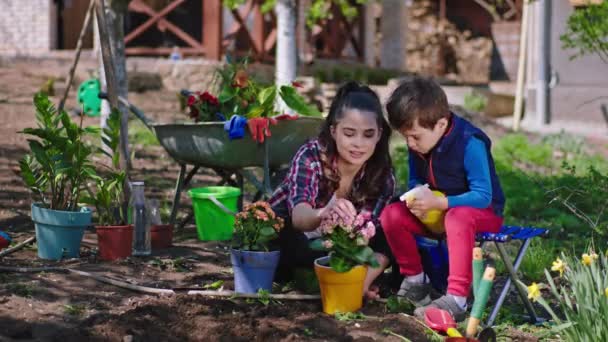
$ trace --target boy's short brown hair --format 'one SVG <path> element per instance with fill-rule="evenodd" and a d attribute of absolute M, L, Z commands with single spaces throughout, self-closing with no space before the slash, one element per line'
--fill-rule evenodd
<path fill-rule="evenodd" d="M 429 78 L 418 76 L 414 76 L 401 83 L 394 91 L 387 102 L 386 107 L 389 122 L 394 129 L 411 129 L 417 119 L 420 126 L 425 128 L 432 129 L 440 118 L 448 118 L 450 114 L 446 94 L 437 82 Z"/>

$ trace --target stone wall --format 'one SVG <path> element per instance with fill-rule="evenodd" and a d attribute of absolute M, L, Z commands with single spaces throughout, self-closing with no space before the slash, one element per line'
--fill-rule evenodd
<path fill-rule="evenodd" d="M 54 6 L 52 4 L 52 0 L 0 0 L 0 53 L 16 55 L 34 54 L 47 52 L 54 46 L 55 38 L 54 34 L 55 20 Z"/>

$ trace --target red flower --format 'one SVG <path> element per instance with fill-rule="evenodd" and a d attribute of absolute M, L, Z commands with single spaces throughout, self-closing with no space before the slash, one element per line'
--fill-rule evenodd
<path fill-rule="evenodd" d="M 195 107 L 190 107 L 189 117 L 196 120 L 199 118 L 199 112 L 197 108 Z"/>
<path fill-rule="evenodd" d="M 204 92 L 199 97 L 201 101 L 209 103 L 210 105 L 217 106 L 219 105 L 219 102 L 217 98 L 209 93 L 210 92 Z"/>
<path fill-rule="evenodd" d="M 294 81 L 291 83 L 293 87 L 298 88 L 303 88 L 303 84 L 300 82 Z"/>
<path fill-rule="evenodd" d="M 187 104 L 189 106 L 193 106 L 196 102 L 197 100 L 195 96 L 191 95 L 189 97 L 188 95 Z"/>

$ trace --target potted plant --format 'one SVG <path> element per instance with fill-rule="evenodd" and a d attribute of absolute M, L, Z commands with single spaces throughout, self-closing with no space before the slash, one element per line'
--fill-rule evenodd
<path fill-rule="evenodd" d="M 21 133 L 34 137 L 28 140 L 30 151 L 20 162 L 21 175 L 25 183 L 33 191 L 34 199 L 31 208 L 35 227 L 39 258 L 59 260 L 65 257 L 72 258 L 78 257 L 80 245 L 85 229 L 91 222 L 91 212 L 88 208 L 81 206 L 81 194 L 87 183 L 96 172 L 90 160 L 94 149 L 83 140 L 86 135 L 97 134 L 99 130 L 93 127 L 82 128 L 82 115 L 79 125 L 73 123 L 65 111 L 58 113 L 46 94 L 39 93 L 34 96 L 34 103 L 36 110 L 37 128 L 25 128 Z"/>
<path fill-rule="evenodd" d="M 217 97 L 207 91 L 190 93 L 187 99 L 187 103 L 189 111 L 189 116 L 197 122 L 220 121 L 230 121 L 231 123 L 227 130 L 231 139 L 244 137 L 244 123 L 246 122 L 254 139 L 259 142 L 263 142 L 265 136 L 269 136 L 269 124 L 277 122 L 271 119 L 281 113 L 277 101 L 279 97 L 286 107 L 300 115 L 318 117 L 322 116 L 317 108 L 308 104 L 304 98 L 294 88 L 301 86 L 296 82 L 278 87 L 274 85 L 265 85 L 251 77 L 248 71 L 248 62 L 245 58 L 242 62 L 230 62 L 226 64 L 216 72 L 218 83 L 219 93 Z M 233 129 L 232 121 L 241 117 L 237 120 L 238 129 Z"/>
<path fill-rule="evenodd" d="M 280 254 L 276 240 L 284 224 L 283 219 L 276 216 L 268 203 L 260 201 L 245 206 L 243 211 L 238 213 L 235 218 L 234 233 L 231 245 L 231 260 L 234 270 L 235 293 L 256 293 L 261 289 L 269 291 L 272 289 L 272 282 Z"/>
<path fill-rule="evenodd" d="M 120 114 L 115 109 L 108 118 L 103 129 L 102 141 L 104 146 L 100 151 L 112 160 L 110 165 L 102 165 L 107 171 L 103 176 L 97 175 L 92 175 L 94 182 L 95 191 L 87 188 L 88 196 L 83 197 L 83 202 L 95 207 L 97 216 L 96 232 L 98 240 L 99 255 L 102 260 L 112 260 L 124 258 L 130 256 L 132 251 L 133 225 L 127 223 L 127 215 L 124 211 L 122 206 L 125 202 L 124 195 L 124 186 L 127 174 L 119 168 L 119 158 Z"/>
<path fill-rule="evenodd" d="M 375 226 L 369 219 L 369 214 L 360 214 L 350 221 L 341 220 L 336 213 L 323 220 L 319 227 L 322 237 L 311 242 L 311 249 L 328 251 L 330 255 L 315 260 L 314 267 L 319 281 L 324 313 L 333 314 L 338 311 L 343 312 L 352 312 L 361 308 L 363 296 L 363 284 L 367 271 L 367 266 L 379 267 L 373 251 L 368 245 L 369 241 L 375 234 Z"/>

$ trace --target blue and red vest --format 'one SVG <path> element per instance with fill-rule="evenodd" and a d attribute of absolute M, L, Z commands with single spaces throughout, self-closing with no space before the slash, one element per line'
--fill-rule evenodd
<path fill-rule="evenodd" d="M 484 132 L 459 116 L 452 114 L 449 128 L 433 149 L 425 155 L 409 150 L 409 157 L 413 160 L 416 176 L 428 183 L 431 189 L 440 191 L 449 196 L 459 195 L 469 191 L 467 176 L 464 166 L 464 152 L 470 138 L 475 137 L 484 142 L 487 151 L 492 190 L 492 197 L 491 206 L 497 215 L 502 216 L 505 202 L 504 194 L 497 176 L 493 159 L 491 153 L 491 141 Z"/>

